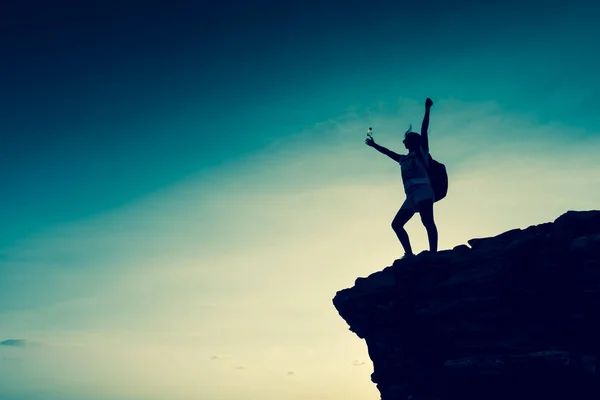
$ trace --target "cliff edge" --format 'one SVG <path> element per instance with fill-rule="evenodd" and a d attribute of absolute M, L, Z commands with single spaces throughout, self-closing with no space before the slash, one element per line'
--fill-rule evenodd
<path fill-rule="evenodd" d="M 420 400 L 569 399 L 600 399 L 600 211 L 568 211 L 553 222 L 509 231 L 494 237 L 474 239 L 452 250 L 431 254 L 425 253 L 408 260 L 398 260 L 392 265 L 365 278 L 357 278 L 354 287 L 339 291 L 333 300 L 336 309 L 357 336 L 365 340 L 375 370 L 371 377 L 381 394 L 381 400 Z"/>

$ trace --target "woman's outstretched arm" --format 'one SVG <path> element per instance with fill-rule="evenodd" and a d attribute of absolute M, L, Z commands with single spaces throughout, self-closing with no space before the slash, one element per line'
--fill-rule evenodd
<path fill-rule="evenodd" d="M 429 152 L 428 135 L 428 130 L 430 113 L 430 109 L 434 102 L 429 98 L 427 98 L 425 104 L 425 114 L 423 120 L 421 129 L 422 147 L 425 151 Z"/>
<path fill-rule="evenodd" d="M 377 144 L 373 139 L 373 138 L 370 137 L 365 140 L 365 143 L 369 146 L 374 148 L 381 153 L 386 155 L 392 159 L 398 162 L 399 162 L 406 156 L 398 154 L 384 147 Z"/>

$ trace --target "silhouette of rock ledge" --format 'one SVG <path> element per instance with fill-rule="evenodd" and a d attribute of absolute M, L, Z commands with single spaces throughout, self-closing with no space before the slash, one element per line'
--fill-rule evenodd
<path fill-rule="evenodd" d="M 382 400 L 417 400 L 574 399 L 600 399 L 600 211 L 569 211 L 551 223 L 511 230 L 495 237 L 471 239 L 469 247 L 464 245 L 434 254 L 425 253 L 407 260 L 397 260 L 390 266 L 365 278 L 358 278 L 352 288 L 339 291 L 333 300 L 335 307 L 356 335 L 365 340 L 374 368 L 372 380 L 380 391 Z"/>

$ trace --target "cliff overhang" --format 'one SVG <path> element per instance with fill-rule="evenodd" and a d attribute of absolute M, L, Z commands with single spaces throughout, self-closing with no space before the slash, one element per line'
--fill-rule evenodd
<path fill-rule="evenodd" d="M 336 309 L 357 336 L 365 340 L 374 368 L 372 379 L 380 391 L 382 400 L 511 399 L 557 398 L 568 399 L 600 399 L 600 211 L 568 211 L 553 222 L 509 231 L 494 237 L 471 239 L 468 244 L 434 254 L 425 253 L 407 260 L 398 260 L 388 267 L 365 278 L 358 278 L 353 287 L 339 291 L 333 300 Z"/>

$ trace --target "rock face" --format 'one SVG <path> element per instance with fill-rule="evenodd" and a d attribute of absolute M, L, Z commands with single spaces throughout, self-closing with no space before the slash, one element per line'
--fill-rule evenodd
<path fill-rule="evenodd" d="M 495 237 L 469 240 L 468 244 L 434 254 L 425 253 L 408 260 L 398 260 L 392 265 L 365 278 L 357 278 L 354 287 L 339 291 L 333 300 L 334 305 L 356 335 L 365 340 L 374 366 L 372 381 L 377 384 L 382 400 L 474 400 L 563 399 L 567 400 L 600 399 L 600 211 L 569 211 L 553 222 L 509 231 Z"/>

